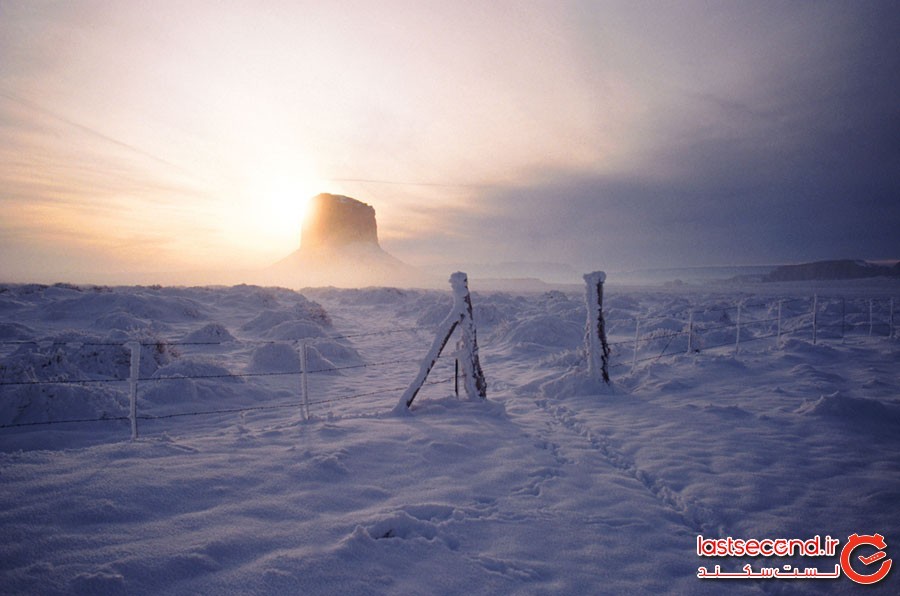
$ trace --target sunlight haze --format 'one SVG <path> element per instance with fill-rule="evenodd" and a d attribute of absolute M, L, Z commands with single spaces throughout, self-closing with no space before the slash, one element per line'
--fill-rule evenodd
<path fill-rule="evenodd" d="M 0 272 L 5 280 L 89 280 L 98 273 L 192 272 L 269 266 L 298 248 L 305 200 L 321 191 L 349 195 L 375 207 L 384 249 L 418 267 L 513 261 L 559 262 L 590 269 L 784 262 L 821 258 L 895 258 L 900 252 L 894 226 L 900 219 L 896 165 L 898 20 L 892 3 L 510 2 L 126 2 L 79 0 L 71 2 L 3 1 L 0 6 Z M 834 242 L 820 232 L 838 226 L 845 232 Z"/>

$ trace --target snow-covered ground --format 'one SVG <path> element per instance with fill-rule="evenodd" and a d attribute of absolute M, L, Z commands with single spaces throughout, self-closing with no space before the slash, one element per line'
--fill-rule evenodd
<path fill-rule="evenodd" d="M 832 571 L 839 557 L 700 558 L 696 537 L 756 539 L 834 537 L 845 543 L 850 534 L 883 534 L 891 557 L 900 546 L 900 381 L 897 337 L 889 338 L 889 296 L 900 296 L 896 284 L 869 282 L 846 284 L 650 289 L 606 287 L 605 309 L 612 348 L 612 391 L 584 378 L 584 296 L 559 292 L 521 295 L 476 293 L 473 298 L 489 401 L 471 402 L 454 396 L 454 358 L 441 358 L 408 416 L 390 412 L 416 372 L 452 302 L 449 291 L 315 289 L 302 292 L 244 286 L 229 288 L 80 288 L 69 285 L 0 287 L 0 590 L 5 594 L 554 594 L 691 593 L 900 593 L 897 569 L 875 586 L 861 587 L 849 579 L 699 579 L 698 567 L 732 572 L 785 566 Z M 139 439 L 130 439 L 127 339 L 143 343 L 137 405 Z M 303 413 L 298 339 L 307 341 L 309 421 Z M 818 335 L 812 337 L 814 292 Z"/>

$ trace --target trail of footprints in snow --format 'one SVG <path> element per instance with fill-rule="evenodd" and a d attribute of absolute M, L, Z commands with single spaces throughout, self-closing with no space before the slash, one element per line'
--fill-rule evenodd
<path fill-rule="evenodd" d="M 626 475 L 638 481 L 646 490 L 664 506 L 677 514 L 685 526 L 695 533 L 721 535 L 724 527 L 716 522 L 714 514 L 710 509 L 682 496 L 660 479 L 642 469 L 624 453 L 616 448 L 607 438 L 593 431 L 583 423 L 578 421 L 572 411 L 561 405 L 551 404 L 545 399 L 534 400 L 539 408 L 549 414 L 553 423 L 582 438 L 611 466 Z M 560 464 L 572 462 L 560 454 L 561 446 L 546 440 L 551 452 Z M 542 479 L 549 480 L 550 476 Z"/>

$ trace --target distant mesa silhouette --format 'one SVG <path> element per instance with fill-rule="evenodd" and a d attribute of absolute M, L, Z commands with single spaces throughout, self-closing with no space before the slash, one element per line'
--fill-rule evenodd
<path fill-rule="evenodd" d="M 317 251 L 337 248 L 358 244 L 379 246 L 377 234 L 377 225 L 374 207 L 347 196 L 328 194 L 319 194 L 310 200 L 307 216 L 303 223 L 301 239 L 301 251 Z"/>
<path fill-rule="evenodd" d="M 423 273 L 384 251 L 379 244 L 375 210 L 372 206 L 347 196 L 323 193 L 311 198 L 307 215 L 302 225 L 300 248 L 289 256 L 275 264 L 270 270 L 278 283 L 292 287 L 315 286 L 359 287 L 368 286 L 420 286 L 426 281 Z"/>

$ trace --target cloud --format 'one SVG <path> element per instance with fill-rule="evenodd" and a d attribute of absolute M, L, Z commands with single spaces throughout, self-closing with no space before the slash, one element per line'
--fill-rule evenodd
<path fill-rule="evenodd" d="M 150 11 L 142 4 L 96 1 L 59 4 L 3 3 L 0 25 L 0 180 L 7 213 L 31 202 L 80 213 L 79 224 L 114 243 L 139 223 L 187 262 L 273 260 L 295 248 L 291 232 L 275 243 L 268 223 L 258 195 L 268 178 L 319 177 L 325 191 L 346 193 L 376 206 L 384 246 L 410 262 L 551 260 L 612 268 L 800 260 L 844 256 L 891 257 L 900 252 L 891 223 L 898 221 L 900 27 L 893 2 L 679 3 L 628 2 L 304 2 L 164 3 Z M 19 221 L 37 230 L 45 223 Z M 246 233 L 251 218 L 257 233 Z"/>
<path fill-rule="evenodd" d="M 900 220 L 900 103 L 900 26 L 891 3 L 827 3 L 754 4 L 711 7 L 706 4 L 648 5 L 590 3 L 582 27 L 595 37 L 582 45 L 585 63 L 600 66 L 591 84 L 599 89 L 606 72 L 624 73 L 622 84 L 639 104 L 619 134 L 630 139 L 612 161 L 616 167 L 547 168 L 518 183 L 481 191 L 469 201 L 480 210 L 455 213 L 442 246 L 460 237 L 470 240 L 463 248 L 471 260 L 522 260 L 524 254 L 539 260 L 558 260 L 590 266 L 598 260 L 620 268 L 636 267 L 781 262 L 847 257 L 876 258 L 900 255 L 896 225 Z"/>

